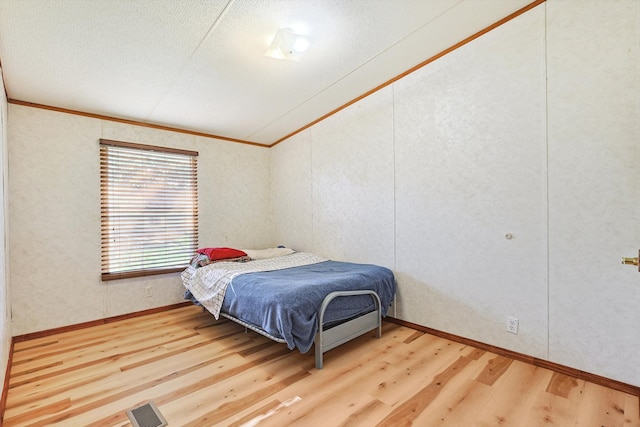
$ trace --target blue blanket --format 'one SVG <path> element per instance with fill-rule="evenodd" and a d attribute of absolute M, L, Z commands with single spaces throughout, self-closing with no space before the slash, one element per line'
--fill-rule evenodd
<path fill-rule="evenodd" d="M 387 310 L 395 294 L 395 279 L 391 270 L 381 266 L 333 261 L 325 261 L 320 263 L 274 271 L 249 273 L 235 277 L 227 289 L 223 304 L 222 311 L 261 328 L 272 336 L 284 339 L 290 349 L 298 348 L 300 352 L 305 353 L 312 347 L 317 328 L 317 312 L 325 296 L 333 291 L 356 290 L 375 290 L 379 296 L 382 306 L 382 315 L 386 316 Z M 339 322 L 372 311 L 375 307 L 372 296 L 366 295 L 334 299 L 325 313 L 325 324 Z"/>

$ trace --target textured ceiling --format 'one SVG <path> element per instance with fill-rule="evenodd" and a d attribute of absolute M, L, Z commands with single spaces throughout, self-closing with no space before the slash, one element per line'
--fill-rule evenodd
<path fill-rule="evenodd" d="M 269 145 L 529 4 L 531 0 L 31 0 L 0 0 L 0 57 L 7 95 L 10 99 L 60 108 L 166 126 Z M 311 37 L 314 41 L 301 63 L 288 62 L 263 56 L 278 28 L 292 28 Z"/>

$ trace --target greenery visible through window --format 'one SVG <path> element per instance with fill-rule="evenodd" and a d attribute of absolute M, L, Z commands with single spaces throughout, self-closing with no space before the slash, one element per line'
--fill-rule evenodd
<path fill-rule="evenodd" d="M 102 280 L 107 280 L 179 271 L 184 268 L 197 248 L 198 238 L 197 152 L 100 139 L 101 225 Z"/>

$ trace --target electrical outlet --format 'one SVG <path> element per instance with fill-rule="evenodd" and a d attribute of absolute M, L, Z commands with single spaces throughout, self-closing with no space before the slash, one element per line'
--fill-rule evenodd
<path fill-rule="evenodd" d="M 147 298 L 152 297 L 153 293 L 152 287 L 151 286 L 147 286 L 146 288 L 145 286 L 145 295 Z"/>
<path fill-rule="evenodd" d="M 508 317 L 507 320 L 507 324 L 506 331 L 515 334 L 519 333 L 518 332 L 518 326 L 519 322 L 517 318 L 513 317 Z"/>

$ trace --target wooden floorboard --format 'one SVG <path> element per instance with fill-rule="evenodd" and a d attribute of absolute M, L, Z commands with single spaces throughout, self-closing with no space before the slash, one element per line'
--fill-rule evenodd
<path fill-rule="evenodd" d="M 214 321 L 211 315 L 196 307 L 190 306 L 65 332 L 15 343 L 3 426 L 130 426 L 125 410 L 153 401 L 171 426 L 372 426 L 608 426 L 640 427 L 640 404 L 638 396 L 609 388 L 395 323 L 385 322 L 382 337 L 377 340 L 372 332 L 326 353 L 324 370 L 316 370 L 313 352 L 300 354 L 227 320 Z"/>

